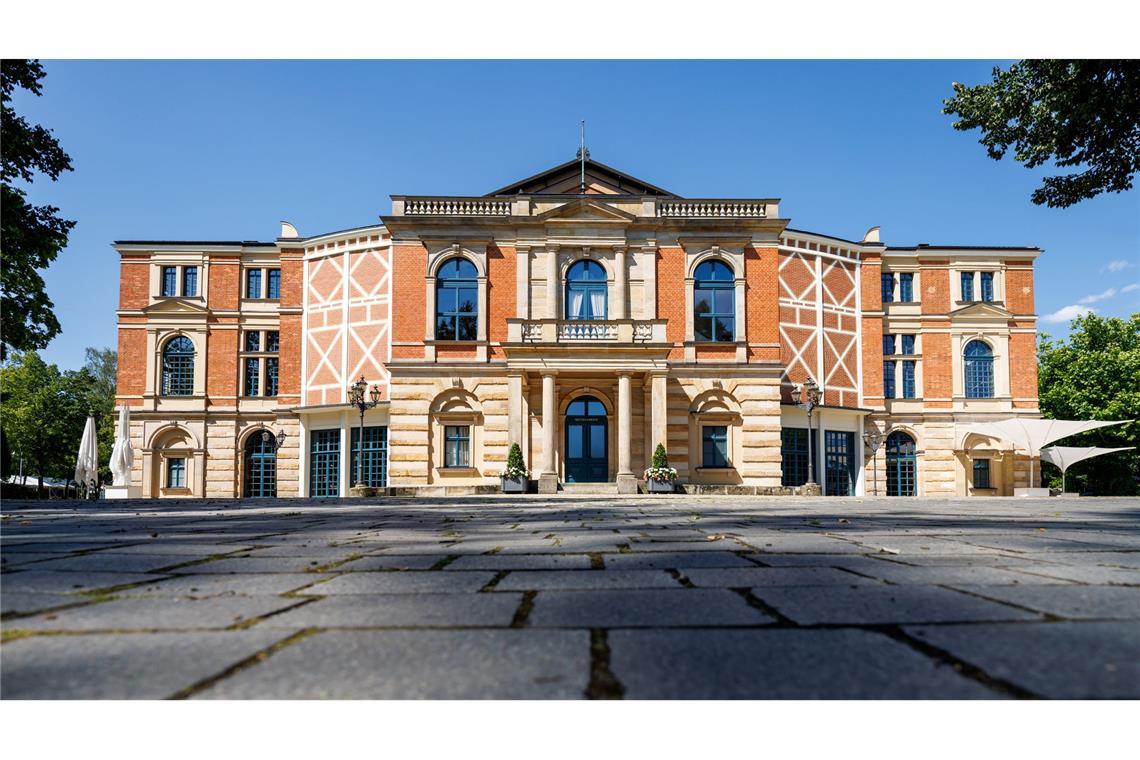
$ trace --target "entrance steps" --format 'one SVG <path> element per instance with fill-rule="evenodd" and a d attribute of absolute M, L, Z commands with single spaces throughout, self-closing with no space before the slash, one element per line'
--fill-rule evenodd
<path fill-rule="evenodd" d="M 561 487 L 563 492 L 568 495 L 588 495 L 593 494 L 618 495 L 618 484 L 615 482 L 593 482 L 589 483 L 563 483 Z"/>

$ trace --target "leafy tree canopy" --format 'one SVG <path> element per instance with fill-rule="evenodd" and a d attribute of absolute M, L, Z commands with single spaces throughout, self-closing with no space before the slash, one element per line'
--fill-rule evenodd
<path fill-rule="evenodd" d="M 16 181 L 31 183 L 37 171 L 54 181 L 65 171 L 72 171 L 71 160 L 48 129 L 38 125 L 30 125 L 11 108 L 12 93 L 19 87 L 40 96 L 44 71 L 38 61 L 5 59 L 0 64 L 0 139 L 2 146 L 0 165 L 0 255 L 0 311 L 6 316 L 0 323 L 0 359 L 6 358 L 9 348 L 26 351 L 44 347 L 61 329 L 40 273 L 54 260 L 65 245 L 75 222 L 60 218 L 56 207 L 48 205 L 37 206 L 27 203 L 25 191 L 11 184 Z"/>
<path fill-rule="evenodd" d="M 1140 420 L 1140 312 L 1127 319 L 1101 317 L 1095 314 L 1088 314 L 1073 321 L 1068 342 L 1055 342 L 1047 335 L 1040 335 L 1038 350 L 1040 409 L 1047 419 Z M 1098 494 L 1132 495 L 1139 492 L 1137 479 L 1140 475 L 1140 451 L 1131 451 L 1107 455 L 1079 463 L 1069 470 L 1068 489 L 1094 490 Z M 1057 444 L 1064 446 L 1140 447 L 1140 422 L 1102 429 L 1065 439 Z M 1056 487 L 1060 485 L 1060 471 L 1050 467 Z"/>
<path fill-rule="evenodd" d="M 1032 169 L 1052 161 L 1057 167 L 1086 167 L 1077 173 L 1046 177 L 1030 197 L 1034 204 L 1065 208 L 1104 192 L 1121 192 L 1132 188 L 1134 175 L 1140 168 L 1140 60 L 1025 60 L 1011 65 L 1009 69 L 993 68 L 993 82 L 971 87 L 954 82 L 954 97 L 944 101 L 943 113 L 959 116 L 953 128 L 963 131 L 981 128 L 981 141 L 992 159 L 1001 160 L 1012 146 L 1015 160 Z"/>

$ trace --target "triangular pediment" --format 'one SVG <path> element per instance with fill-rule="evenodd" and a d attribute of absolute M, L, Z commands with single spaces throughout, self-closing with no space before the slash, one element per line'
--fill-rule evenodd
<path fill-rule="evenodd" d="M 992 302 L 975 302 L 950 312 L 951 320 L 962 319 L 1009 319 L 1013 314 L 1000 305 Z"/>
<path fill-rule="evenodd" d="M 585 163 L 585 192 L 582 194 L 582 163 L 575 159 L 489 193 L 487 197 L 514 195 L 560 195 L 564 194 L 607 195 L 641 195 L 678 197 L 673 193 L 588 158 Z"/>
<path fill-rule="evenodd" d="M 199 301 L 177 298 L 163 298 L 143 308 L 143 312 L 149 315 L 205 315 L 209 310 Z"/>
<path fill-rule="evenodd" d="M 636 215 L 617 208 L 605 202 L 591 198 L 584 197 L 561 205 L 546 211 L 536 216 L 537 221 L 566 221 L 583 222 L 624 223 L 637 219 Z"/>

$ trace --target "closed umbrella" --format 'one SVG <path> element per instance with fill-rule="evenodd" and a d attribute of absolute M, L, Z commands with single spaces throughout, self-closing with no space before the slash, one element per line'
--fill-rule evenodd
<path fill-rule="evenodd" d="M 89 485 L 90 481 L 98 479 L 98 451 L 94 417 L 88 415 L 81 440 L 75 470 L 75 482 Z"/>
<path fill-rule="evenodd" d="M 119 412 L 119 417 L 117 435 L 111 455 L 110 467 L 112 472 L 114 486 L 128 486 L 130 472 L 134 459 L 133 451 L 129 436 L 129 406 L 121 406 Z"/>

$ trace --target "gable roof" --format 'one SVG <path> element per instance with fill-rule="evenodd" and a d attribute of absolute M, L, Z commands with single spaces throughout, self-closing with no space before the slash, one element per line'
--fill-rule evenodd
<path fill-rule="evenodd" d="M 485 197 L 525 194 L 579 194 L 581 167 L 580 159 L 575 159 L 558 165 L 489 193 Z M 671 197 L 680 197 L 671 192 L 588 158 L 585 163 L 586 173 L 587 194 L 649 195 Z"/>

